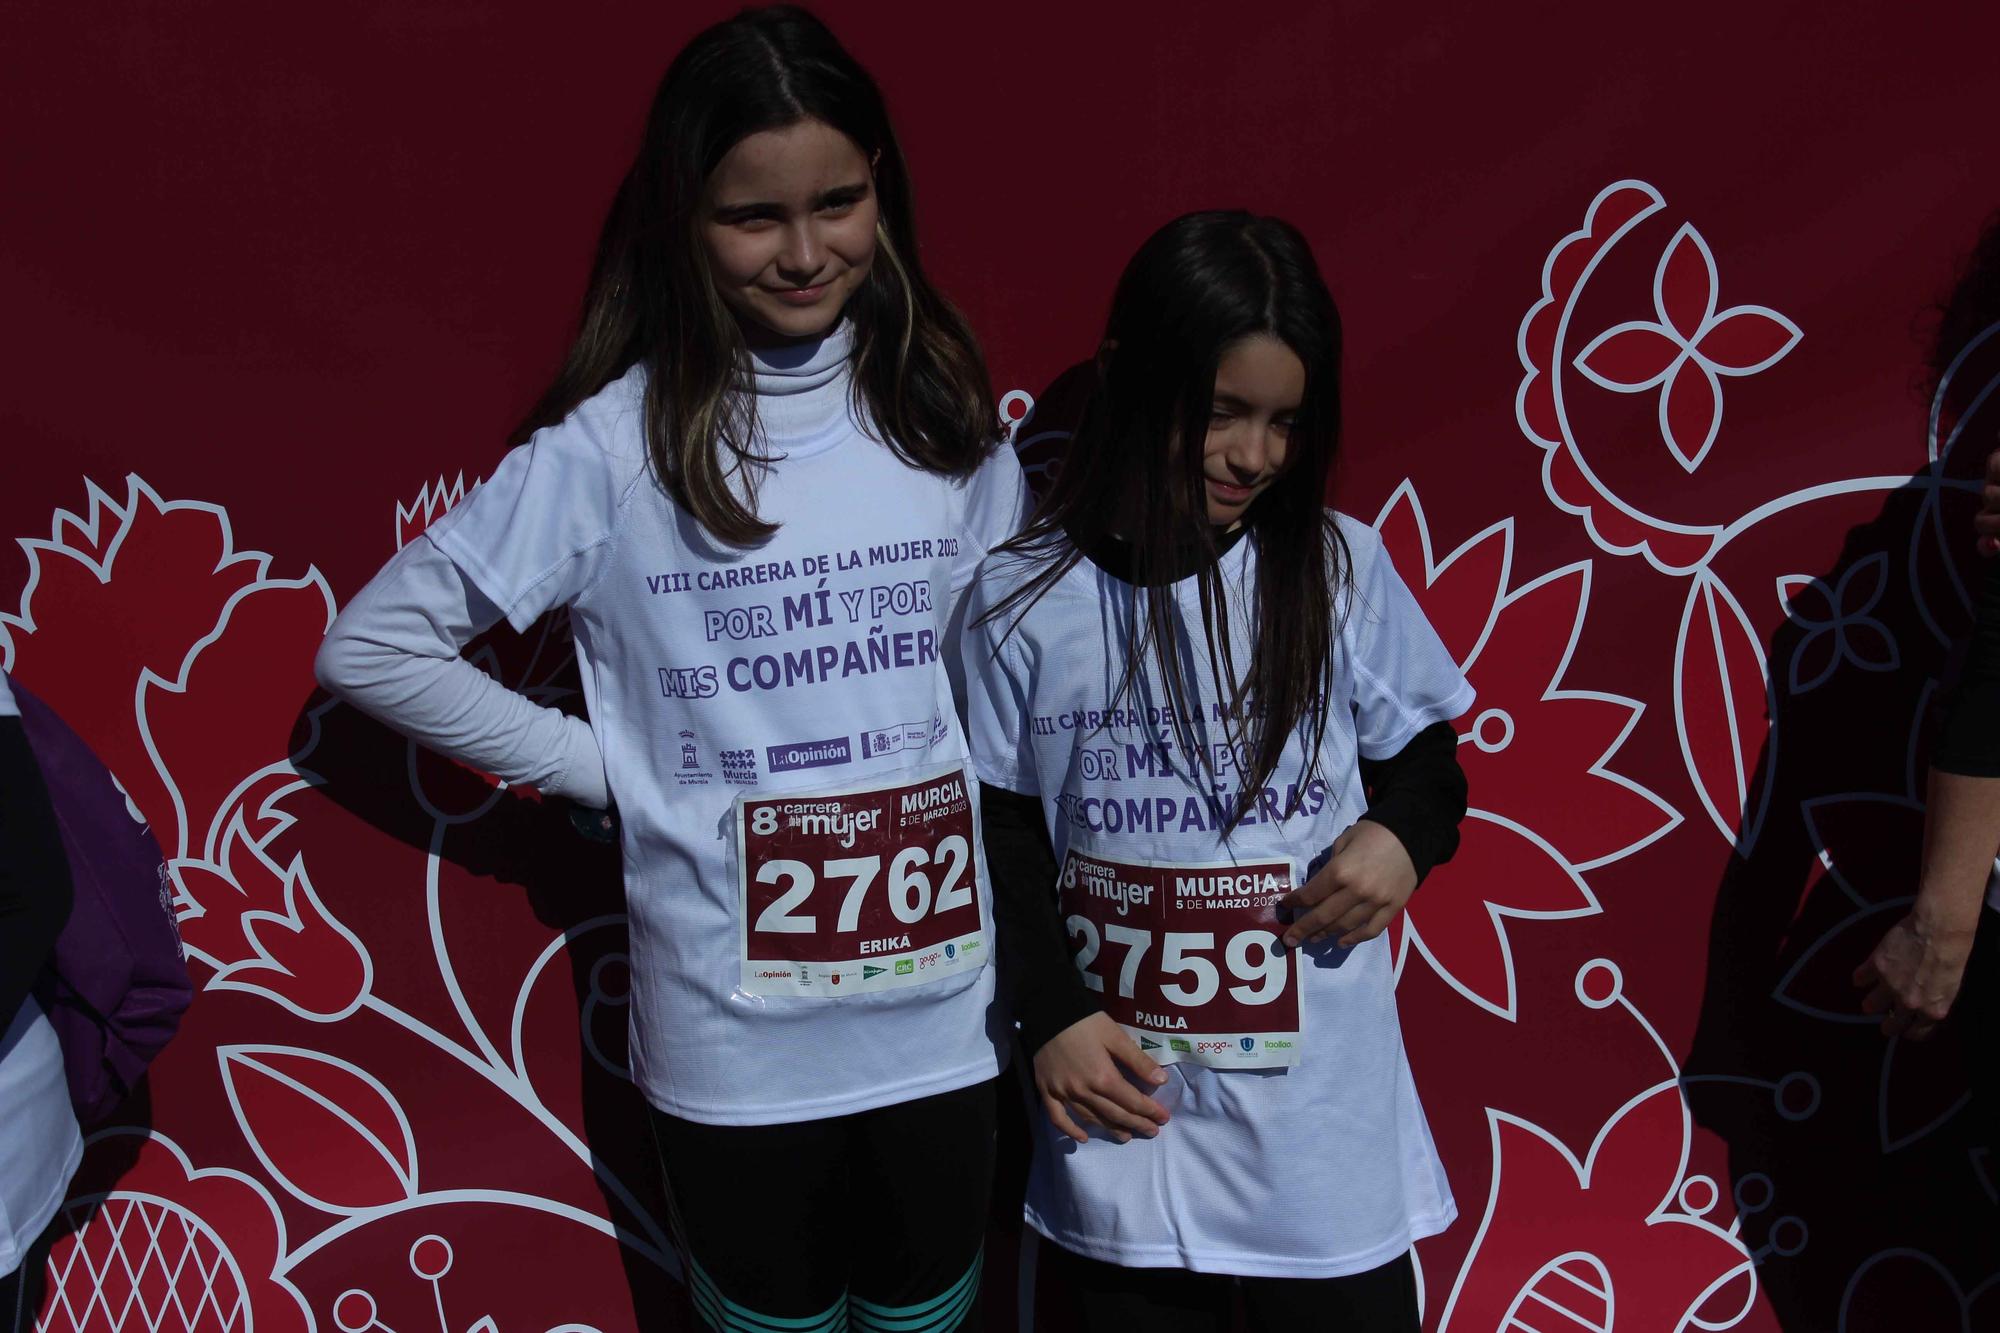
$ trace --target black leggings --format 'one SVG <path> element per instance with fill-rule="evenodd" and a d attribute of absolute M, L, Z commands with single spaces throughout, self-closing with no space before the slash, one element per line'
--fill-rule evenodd
<path fill-rule="evenodd" d="M 1241 1291 L 1251 1333 L 1420 1333 L 1414 1268 L 1408 1253 L 1380 1267 L 1346 1277 L 1317 1279 L 1236 1277 L 1171 1268 L 1127 1268 L 1080 1256 L 1045 1241 L 1041 1251 L 1043 1271 L 1074 1295 L 1087 1333 L 1224 1333 L 1231 1328 L 1236 1295 Z"/>
<path fill-rule="evenodd" d="M 726 1333 L 782 1328 L 791 1333 L 952 1333 L 979 1328 L 978 1297 L 994 1155 L 994 1090 L 991 1082 L 902 1104 L 828 1119 L 766 1126 L 713 1126 L 653 1111 L 652 1119 L 666 1180 L 670 1219 L 683 1262 L 687 1294 L 700 1325 Z"/>

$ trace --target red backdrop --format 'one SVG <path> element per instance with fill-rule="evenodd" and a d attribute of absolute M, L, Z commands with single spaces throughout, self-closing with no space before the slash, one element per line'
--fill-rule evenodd
<path fill-rule="evenodd" d="M 1912 890 L 1925 700 L 1965 616 L 1966 477 L 1994 441 L 1996 407 L 1929 415 L 1921 327 L 1996 199 L 1988 67 L 2000 30 L 1993 6 L 1181 6 L 1094 8 L 1023 0 L 971 11 L 829 2 L 824 11 L 889 92 L 914 167 L 928 265 L 981 331 L 1011 415 L 1090 347 L 1119 264 L 1154 225 L 1188 208 L 1238 204 L 1290 217 L 1313 239 L 1348 321 L 1348 449 L 1338 501 L 1383 528 L 1394 556 L 1481 693 L 1462 748 L 1474 802 L 1461 855 L 1423 887 L 1395 938 L 1407 1040 L 1462 1217 L 1419 1251 L 1430 1330 L 1937 1330 L 1998 1326 L 1993 1174 L 1952 1043 L 1885 1044 L 1859 1016 L 1846 976 Z M 678 1327 L 643 1135 L 623 1064 L 622 941 L 615 868 L 553 818 L 314 696 L 308 660 L 333 608 L 496 457 L 562 349 L 600 218 L 665 60 L 719 5 L 364 3 L 333 7 L 18 0 L 10 12 L 0 294 L 11 328 L 0 586 L 3 661 L 94 742 L 169 850 L 199 994 L 181 1037 L 86 1163 L 45 1326 L 468 1333 Z M 507 681 L 560 698 L 564 641 L 557 626 L 491 640 L 484 661 Z M 998 1221 L 988 1305 L 1008 1327 L 1020 1234 Z M 2000 367 L 1990 347 L 1957 371 L 1963 402 Z M 1048 411 L 1019 440 L 1035 459 L 1054 445 Z"/>

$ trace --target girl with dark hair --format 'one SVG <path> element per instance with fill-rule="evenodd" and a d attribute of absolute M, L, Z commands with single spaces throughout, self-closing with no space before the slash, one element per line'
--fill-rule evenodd
<path fill-rule="evenodd" d="M 1094 1329 L 1225 1329 L 1239 1287 L 1256 1329 L 1418 1329 L 1410 1244 L 1447 1226 L 1455 1211 L 1402 1051 L 1385 929 L 1427 870 L 1453 852 L 1466 795 L 1449 721 L 1470 707 L 1472 691 L 1391 566 L 1374 531 L 1323 506 L 1340 433 L 1339 317 L 1302 236 L 1279 220 L 1223 211 L 1181 217 L 1145 242 L 1117 286 L 1094 390 L 1051 493 L 1024 532 L 986 558 L 968 596 L 965 655 L 971 747 L 983 781 L 1004 955 L 1021 982 L 1016 1004 L 1047 1124 L 1037 1132 L 1026 1209 Z"/>
<path fill-rule="evenodd" d="M 990 1082 L 997 1072 L 987 875 L 948 667 L 954 605 L 980 557 L 1020 526 L 1024 495 L 972 334 L 921 271 L 905 165 L 876 85 L 816 19 L 794 8 L 748 11 L 695 37 L 665 73 L 637 156 L 606 219 L 574 347 L 497 471 L 394 559 L 340 614 L 318 658 L 325 687 L 415 738 L 504 779 L 599 810 L 616 801 L 631 929 L 633 1078 L 651 1105 L 691 1300 L 710 1327 L 813 1333 L 851 1327 L 922 1333 L 967 1327 L 976 1305 L 993 1140 Z M 590 722 L 566 716 L 509 691 L 458 656 L 471 637 L 503 618 L 519 630 L 556 607 L 568 608 Z"/>

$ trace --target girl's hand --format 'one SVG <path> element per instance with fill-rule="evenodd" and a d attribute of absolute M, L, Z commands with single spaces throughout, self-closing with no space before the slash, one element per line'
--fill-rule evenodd
<path fill-rule="evenodd" d="M 1854 983 L 1868 992 L 1861 1005 L 1865 1013 L 1886 1015 L 1881 1028 L 1886 1036 L 1906 1035 L 1914 1041 L 1926 1038 L 1947 1015 L 1959 990 L 1975 933 L 1970 926 L 1939 926 L 1913 912 L 1893 926 L 1854 973 Z"/>
<path fill-rule="evenodd" d="M 1057 1129 L 1080 1144 L 1090 1137 L 1076 1122 L 1104 1127 L 1119 1143 L 1128 1142 L 1134 1133 L 1151 1138 L 1170 1117 L 1166 1110 L 1132 1086 L 1117 1066 L 1122 1065 L 1143 1081 L 1158 1086 L 1168 1077 L 1109 1016 L 1100 1012 L 1073 1023 L 1042 1046 L 1033 1058 L 1035 1085 L 1050 1121 Z"/>
<path fill-rule="evenodd" d="M 1288 949 L 1319 941 L 1338 930 L 1340 947 L 1349 948 L 1380 935 L 1406 903 L 1418 884 L 1415 868 L 1401 842 L 1387 827 L 1362 819 L 1336 840 L 1330 860 L 1304 885 L 1282 898 L 1281 906 L 1306 910 L 1287 928 L 1282 939 Z"/>
<path fill-rule="evenodd" d="M 568 807 L 568 814 L 573 827 L 585 840 L 602 844 L 616 844 L 619 840 L 619 824 L 616 809 L 596 809 L 571 802 Z"/>

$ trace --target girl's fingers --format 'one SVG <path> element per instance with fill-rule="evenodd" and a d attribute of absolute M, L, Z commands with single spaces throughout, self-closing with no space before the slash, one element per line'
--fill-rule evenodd
<path fill-rule="evenodd" d="M 1881 978 L 1879 970 L 1876 965 L 1874 956 L 1872 954 L 1855 969 L 1852 976 L 1853 984 L 1860 988 L 1871 988 L 1877 985 Z"/>
<path fill-rule="evenodd" d="M 1305 884 L 1280 897 L 1278 906 L 1290 908 L 1312 908 L 1338 889 L 1338 881 L 1323 870 L 1321 874 L 1314 877 Z"/>
<path fill-rule="evenodd" d="M 1102 1100 L 1108 1102 L 1134 1118 L 1136 1122 L 1129 1127 L 1150 1130 L 1151 1126 L 1166 1123 L 1168 1113 L 1155 1102 L 1114 1072 L 1099 1086 L 1091 1088 L 1090 1092 Z"/>
<path fill-rule="evenodd" d="M 1871 1014 L 1886 1013 L 1892 1006 L 1894 997 L 1889 987 L 1884 983 L 1878 980 L 1862 1001 L 1861 1007 L 1863 1012 Z"/>
<path fill-rule="evenodd" d="M 1328 923 L 1310 938 L 1317 942 L 1337 932 L 1345 934 L 1361 930 L 1371 921 L 1379 909 L 1377 904 L 1365 900 L 1357 902 Z"/>
<path fill-rule="evenodd" d="M 1134 1134 L 1149 1136 L 1157 1132 L 1157 1126 L 1147 1118 L 1127 1110 L 1116 1101 L 1101 1094 L 1089 1093 L 1082 1105 L 1123 1144 Z"/>
<path fill-rule="evenodd" d="M 1088 1141 L 1088 1135 L 1073 1122 L 1067 1114 L 1061 1101 L 1045 1094 L 1041 1098 L 1047 1116 L 1057 1130 L 1076 1142 L 1083 1143 Z"/>
<path fill-rule="evenodd" d="M 1381 935 L 1393 919 L 1395 914 L 1395 909 L 1386 907 L 1377 912 L 1361 929 L 1351 932 L 1339 941 L 1342 948 L 1350 948 Z"/>
<path fill-rule="evenodd" d="M 1286 928 L 1283 938 L 1286 947 L 1294 948 L 1306 940 L 1319 938 L 1341 917 L 1351 910 L 1357 896 L 1353 889 L 1344 889 L 1332 895 Z"/>
<path fill-rule="evenodd" d="M 1120 1030 L 1120 1040 L 1109 1047 L 1113 1057 L 1136 1076 L 1151 1084 L 1157 1085 L 1165 1082 L 1167 1076 L 1158 1064 L 1148 1056 L 1128 1037 Z"/>

